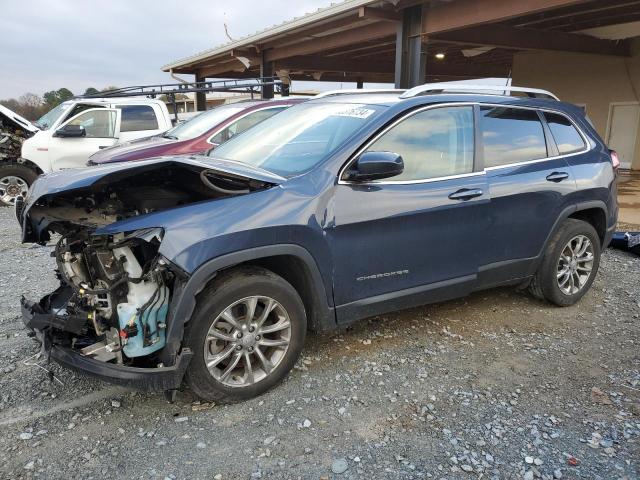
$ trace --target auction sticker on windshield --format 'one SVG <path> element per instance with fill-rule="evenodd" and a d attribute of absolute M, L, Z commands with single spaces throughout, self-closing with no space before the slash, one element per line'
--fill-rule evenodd
<path fill-rule="evenodd" d="M 340 116 L 345 116 L 363 119 L 365 119 L 372 115 L 375 111 L 374 110 L 361 107 L 353 107 L 344 110 L 333 113 L 333 115 Z"/>

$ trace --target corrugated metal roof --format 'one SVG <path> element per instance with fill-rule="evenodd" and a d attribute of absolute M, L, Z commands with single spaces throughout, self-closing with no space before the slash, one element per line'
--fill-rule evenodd
<path fill-rule="evenodd" d="M 162 67 L 163 71 L 180 68 L 185 66 L 231 50 L 240 48 L 261 42 L 270 37 L 282 34 L 315 22 L 324 20 L 364 6 L 368 6 L 376 3 L 380 3 L 380 0 L 346 0 L 339 3 L 333 3 L 329 6 L 282 23 L 265 29 L 232 42 L 227 43 L 182 59 L 177 60 Z"/>

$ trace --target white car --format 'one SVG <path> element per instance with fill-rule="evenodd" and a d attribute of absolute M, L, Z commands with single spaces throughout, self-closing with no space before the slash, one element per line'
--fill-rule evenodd
<path fill-rule="evenodd" d="M 31 124 L 34 134 L 22 143 L 21 158 L 5 160 L 0 163 L 0 201 L 5 204 L 13 204 L 17 196 L 25 196 L 31 183 L 41 174 L 67 168 L 84 167 L 89 156 L 101 149 L 109 147 L 117 143 L 125 142 L 158 134 L 172 128 L 172 121 L 165 102 L 155 99 L 129 97 L 131 98 L 82 98 L 65 101 Z"/>

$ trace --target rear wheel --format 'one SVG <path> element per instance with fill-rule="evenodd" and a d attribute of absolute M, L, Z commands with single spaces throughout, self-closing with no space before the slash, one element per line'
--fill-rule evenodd
<path fill-rule="evenodd" d="M 306 331 L 306 317 L 303 304 L 295 289 L 286 281 L 268 270 L 250 267 L 224 274 L 200 295 L 197 308 L 185 331 L 185 344 L 195 353 L 186 374 L 187 383 L 198 396 L 210 401 L 230 402 L 248 399 L 263 393 L 280 382 L 294 365 L 302 350 Z"/>
<path fill-rule="evenodd" d="M 34 182 L 38 175 L 35 171 L 21 164 L 6 164 L 0 166 L 0 204 L 10 206 L 15 204 L 15 200 L 19 196 L 25 197 L 31 184 Z"/>
<path fill-rule="evenodd" d="M 600 240 L 593 226 L 586 222 L 575 219 L 567 219 L 556 233 L 548 245 L 539 269 L 531 283 L 530 290 L 535 295 L 559 306 L 569 306 L 575 304 L 590 288 L 594 280 L 599 266 L 601 251 Z"/>

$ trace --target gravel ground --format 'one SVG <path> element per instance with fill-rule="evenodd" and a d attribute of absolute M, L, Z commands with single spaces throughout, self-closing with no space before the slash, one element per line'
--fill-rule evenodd
<path fill-rule="evenodd" d="M 606 251 L 594 286 L 577 307 L 558 309 L 508 288 L 482 292 L 468 298 L 367 320 L 348 330 L 329 336 L 310 334 L 302 361 L 282 385 L 253 401 L 228 406 L 201 404 L 188 392 L 181 392 L 176 403 L 167 405 L 162 395 L 137 393 L 87 378 L 51 365 L 57 379 L 50 383 L 46 372 L 33 364 L 38 347 L 19 323 L 19 295 L 36 297 L 54 288 L 52 248 L 20 245 L 17 225 L 10 209 L 2 208 L 0 216 L 0 478 L 285 479 L 525 478 L 638 479 L 640 470 L 640 258 L 618 251 Z"/>

